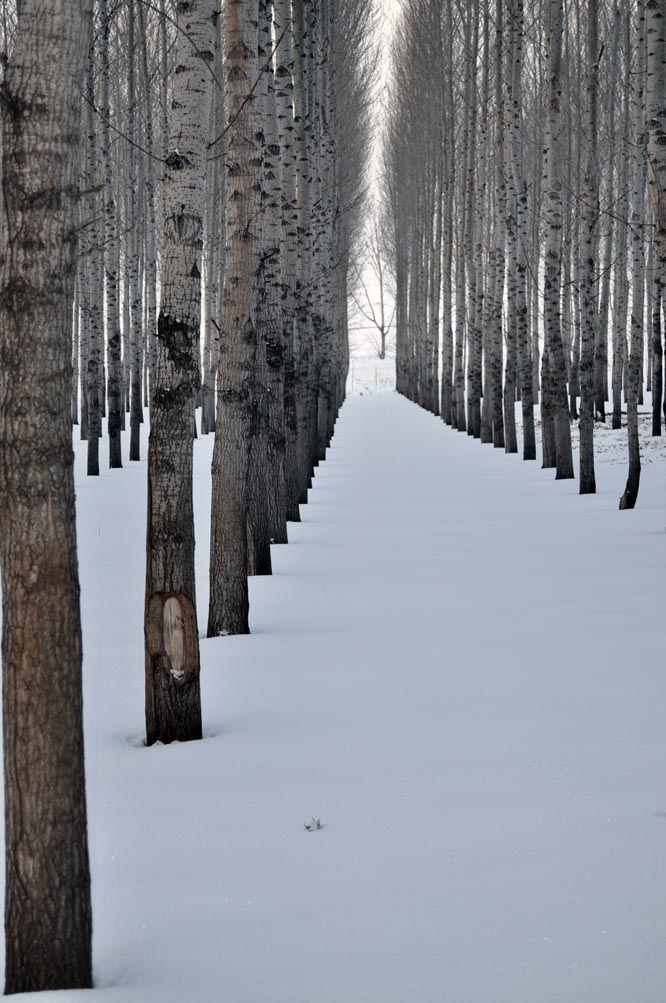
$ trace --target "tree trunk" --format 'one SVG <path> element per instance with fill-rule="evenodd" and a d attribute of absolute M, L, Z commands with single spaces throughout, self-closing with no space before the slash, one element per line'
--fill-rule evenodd
<path fill-rule="evenodd" d="M 142 307 L 140 276 L 140 220 L 142 216 L 140 208 L 140 172 L 138 160 L 136 118 L 137 89 L 136 84 L 135 5 L 138 0 L 128 0 L 128 84 L 129 106 L 128 127 L 130 143 L 129 162 L 128 219 L 124 222 L 128 231 L 127 254 L 128 285 L 127 292 L 129 309 L 130 377 L 130 461 L 138 461 L 140 457 L 140 427 L 143 421 L 142 396 L 143 340 Z"/>
<path fill-rule="evenodd" d="M 6 993 L 91 987 L 91 905 L 86 825 L 81 678 L 81 638 L 70 415 L 73 292 L 77 227 L 76 192 L 79 172 L 80 100 L 91 35 L 90 3 L 58 4 L 24 0 L 18 33 L 3 84 L 3 196 L 8 236 L 0 273 L 0 333 L 3 361 L 0 373 L 0 554 L 2 565 L 3 629 L 2 645 L 6 860 L 5 932 L 6 940 Z"/>
<path fill-rule="evenodd" d="M 101 373 L 101 364 L 104 318 L 103 276 L 100 266 L 100 256 L 103 252 L 104 240 L 104 213 L 100 213 L 100 201 L 97 196 L 98 171 L 97 130 L 97 120 L 94 114 L 95 97 L 94 86 L 94 51 L 90 49 L 87 72 L 87 101 L 85 115 L 87 136 L 85 181 L 86 197 L 83 202 L 83 210 L 86 226 L 84 231 L 87 235 L 83 264 L 84 311 L 86 318 L 87 345 L 85 375 L 87 407 L 87 475 L 99 476 L 99 441 L 101 434 L 101 409 L 100 405 Z"/>
<path fill-rule="evenodd" d="M 524 18 L 523 0 L 515 0 L 512 13 L 512 77 L 510 119 L 512 124 L 511 133 L 511 166 L 516 203 L 516 227 L 517 237 L 516 260 L 516 309 L 517 343 L 523 426 L 523 459 L 528 460 L 536 458 L 532 364 L 530 349 L 529 318 L 527 297 L 528 197 L 527 185 L 524 175 L 522 132 L 522 81 Z"/>
<path fill-rule="evenodd" d="M 656 269 L 653 278 L 651 310 L 652 314 L 652 362 L 653 366 L 652 383 L 652 436 L 661 436 L 661 431 L 663 391 L 663 353 L 661 331 L 662 290 L 661 279 L 658 269 Z"/>
<path fill-rule="evenodd" d="M 628 309 L 627 252 L 627 223 L 629 215 L 629 166 L 631 155 L 630 117 L 631 31 L 631 11 L 628 7 L 623 16 L 623 65 L 624 71 L 622 117 L 622 152 L 618 182 L 617 221 L 617 259 L 614 272 L 613 287 L 613 300 L 614 304 L 612 345 L 613 351 L 612 374 L 612 429 L 621 430 L 622 389 L 626 355 L 626 326 Z"/>
<path fill-rule="evenodd" d="M 144 392 L 152 391 L 157 361 L 157 268 L 155 192 L 156 180 L 156 162 L 153 156 L 143 156 L 145 184 L 144 189 L 143 209 L 141 216 L 143 223 L 144 245 L 144 262 L 145 320 L 143 327 L 145 342 L 144 346 L 146 367 L 149 378 L 144 381 Z M 148 151 L 152 151 L 155 146 L 154 139 L 152 101 L 152 91 L 148 61 L 148 45 L 149 33 L 147 29 L 145 4 L 140 2 L 137 9 L 139 28 L 139 47 L 141 55 L 141 85 L 145 111 L 142 141 Z"/>
<path fill-rule="evenodd" d="M 276 112 L 280 153 L 280 190 L 282 211 L 280 215 L 280 262 L 282 291 L 281 318 L 283 327 L 282 340 L 284 359 L 284 416 L 285 438 L 284 454 L 285 512 L 287 519 L 300 522 L 297 451 L 297 422 L 296 379 L 294 355 L 294 329 L 296 305 L 296 270 L 298 258 L 298 214 L 296 198 L 297 169 L 294 136 L 294 109 L 292 100 L 294 57 L 293 35 L 290 0 L 274 0 L 274 14 L 275 34 L 278 41 L 275 57 L 275 90 Z"/>
<path fill-rule="evenodd" d="M 493 273 L 491 281 L 492 296 L 490 309 L 491 343 L 490 364 L 492 388 L 491 393 L 493 412 L 493 443 L 495 448 L 505 448 L 503 392 L 502 381 L 503 351 L 503 326 L 502 321 L 505 283 L 506 235 L 506 187 L 504 171 L 504 128 L 503 57 L 505 44 L 503 14 L 504 0 L 498 0 L 496 19 L 495 98 L 496 120 L 495 159 L 495 204 L 496 208 L 495 237 L 491 254 Z"/>
<path fill-rule="evenodd" d="M 615 231 L 616 192 L 615 183 L 616 157 L 618 142 L 616 131 L 616 113 L 619 67 L 619 48 L 622 35 L 622 15 L 619 5 L 615 10 L 612 26 L 611 55 L 608 95 L 608 141 L 610 149 L 607 176 L 608 178 L 605 201 L 610 210 L 606 217 L 606 233 L 604 259 L 601 276 L 601 286 L 598 321 L 596 333 L 594 371 L 595 419 L 605 423 L 606 417 L 605 405 L 608 398 L 608 337 L 611 281 L 615 249 Z"/>
<path fill-rule="evenodd" d="M 596 275 L 597 247 L 597 231 L 599 212 L 597 149 L 598 35 L 598 0 L 588 0 L 588 24 L 587 47 L 588 79 L 587 135 L 588 153 L 583 189 L 583 256 L 581 349 L 579 370 L 580 390 L 580 419 L 579 423 L 580 439 L 580 494 L 596 493 L 594 465 L 594 353 L 597 336 L 598 317 Z"/>
<path fill-rule="evenodd" d="M 121 434 L 123 403 L 122 396 L 121 346 L 120 313 L 118 278 L 120 265 L 116 210 L 113 179 L 113 153 L 110 130 L 110 68 L 109 49 L 110 19 L 107 0 L 100 0 L 101 40 L 101 95 L 102 117 L 101 130 L 102 158 L 104 174 L 104 206 L 105 228 L 104 252 L 106 303 L 107 355 L 108 385 L 108 410 L 109 464 L 111 468 L 122 468 Z"/>
<path fill-rule="evenodd" d="M 249 460 L 254 410 L 253 397 L 256 342 L 253 302 L 253 276 L 256 263 L 256 176 L 261 157 L 252 89 L 256 79 L 257 53 L 258 0 L 238 0 L 227 5 L 225 38 L 228 111 L 229 116 L 228 163 L 227 238 L 225 260 L 224 300 L 216 427 L 212 472 L 213 484 L 211 519 L 210 592 L 207 636 L 249 633 L 248 566 L 248 544 L 247 533 Z"/>
<path fill-rule="evenodd" d="M 653 198 L 658 189 L 658 172 L 664 154 L 656 149 L 659 145 L 661 121 L 666 112 L 656 104 L 666 91 L 659 92 L 659 78 L 664 76 L 663 68 L 656 65 L 655 60 L 666 57 L 666 47 L 660 51 L 659 36 L 664 36 L 660 18 L 654 18 L 654 8 L 662 5 L 650 2 L 648 6 L 649 31 L 657 33 L 657 38 L 651 37 L 650 50 L 654 59 L 646 66 L 647 48 L 646 28 L 643 8 L 639 7 L 636 14 L 638 55 L 637 66 L 633 76 L 634 107 L 633 122 L 633 162 L 631 170 L 633 195 L 632 224 L 632 295 L 629 351 L 626 380 L 628 454 L 628 472 L 626 486 L 618 506 L 621 510 L 634 508 L 638 497 L 641 468 L 638 423 L 638 410 L 643 349 L 644 304 L 644 191 L 646 175 L 646 124 L 649 123 L 650 134 L 649 151 L 653 173 L 652 186 Z M 646 69 L 648 73 L 650 109 L 648 113 L 645 100 Z"/>
<path fill-rule="evenodd" d="M 162 297 L 158 322 L 155 382 L 151 401 L 148 461 L 148 513 L 145 621 L 146 723 L 148 744 L 201 738 L 198 625 L 196 616 L 192 483 L 194 403 L 199 384 L 198 345 L 200 322 L 201 279 L 207 147 L 217 11 L 217 0 L 193 0 L 177 7 L 176 66 L 173 89 L 170 150 L 166 161 L 164 255 Z"/>
<path fill-rule="evenodd" d="M 552 421 L 556 451 L 556 479 L 573 478 L 574 474 L 565 375 L 565 363 L 560 326 L 562 188 L 559 171 L 559 160 L 561 81 L 562 0 L 549 0 L 549 70 L 550 86 L 546 134 L 547 179 L 545 192 L 547 233 L 545 252 L 544 283 L 544 321 L 545 335 L 544 356 L 548 355 L 542 374 L 542 389 L 545 407 L 545 424 Z M 550 459 L 544 455 L 544 466 L 550 465 Z M 547 443 L 546 431 L 543 436 L 544 448 Z"/>

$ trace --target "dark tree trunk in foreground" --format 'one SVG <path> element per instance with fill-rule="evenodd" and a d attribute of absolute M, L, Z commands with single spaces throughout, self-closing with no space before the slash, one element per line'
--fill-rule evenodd
<path fill-rule="evenodd" d="M 9 237 L 2 260 L 0 278 L 0 555 L 2 563 L 3 627 L 2 649 L 6 855 L 6 993 L 91 987 L 91 913 L 82 730 L 81 639 L 70 413 L 73 291 L 76 253 L 76 189 L 79 170 L 80 107 L 84 65 L 90 45 L 90 3 L 86 0 L 61 4 L 23 0 L 18 35 L 3 83 L 3 198 Z"/>

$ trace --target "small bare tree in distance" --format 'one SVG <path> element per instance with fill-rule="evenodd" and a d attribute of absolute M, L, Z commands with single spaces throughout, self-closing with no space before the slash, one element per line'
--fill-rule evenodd
<path fill-rule="evenodd" d="M 369 224 L 367 237 L 360 250 L 353 272 L 354 283 L 350 289 L 350 297 L 356 309 L 371 327 L 372 337 L 379 359 L 385 359 L 395 316 L 395 291 L 377 217 L 373 215 Z"/>

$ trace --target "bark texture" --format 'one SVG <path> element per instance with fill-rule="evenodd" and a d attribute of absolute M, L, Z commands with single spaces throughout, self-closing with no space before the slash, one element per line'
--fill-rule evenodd
<path fill-rule="evenodd" d="M 229 0 L 226 12 L 225 52 L 229 123 L 227 236 L 224 285 L 224 314 L 221 335 L 220 368 L 218 378 L 218 403 L 212 471 L 213 479 L 211 521 L 210 592 L 208 637 L 249 632 L 248 565 L 248 483 L 251 439 L 255 415 L 254 376 L 257 342 L 253 303 L 253 276 L 256 263 L 257 220 L 255 187 L 261 162 L 261 144 L 257 129 L 256 95 L 255 84 L 258 56 L 258 0 Z"/>
<path fill-rule="evenodd" d="M 151 425 L 148 462 L 148 516 L 145 627 L 146 655 L 146 722 L 148 743 L 201 738 L 198 629 L 196 616 L 192 482 L 194 403 L 199 384 L 198 350 L 201 302 L 201 280 L 207 147 L 217 11 L 217 0 L 193 0 L 177 4 L 178 26 L 169 155 L 166 162 L 163 290 L 157 330 L 157 360 L 151 406 Z"/>
<path fill-rule="evenodd" d="M 76 253 L 76 193 L 79 168 L 81 96 L 84 66 L 90 44 L 91 19 L 89 2 L 51 3 L 23 0 L 17 37 L 2 88 L 3 122 L 3 196 L 8 239 L 3 251 L 0 275 L 0 553 L 2 565 L 3 625 L 2 649 L 6 855 L 6 993 L 91 987 L 91 912 L 82 731 L 81 639 L 70 413 L 73 290 Z"/>

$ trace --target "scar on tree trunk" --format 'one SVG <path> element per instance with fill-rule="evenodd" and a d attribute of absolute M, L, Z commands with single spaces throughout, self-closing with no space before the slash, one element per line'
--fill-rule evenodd
<path fill-rule="evenodd" d="M 146 623 L 146 715 L 147 743 L 197 740 L 202 737 L 200 697 L 198 632 L 196 612 L 192 603 L 185 595 L 171 592 L 153 595 Z"/>

